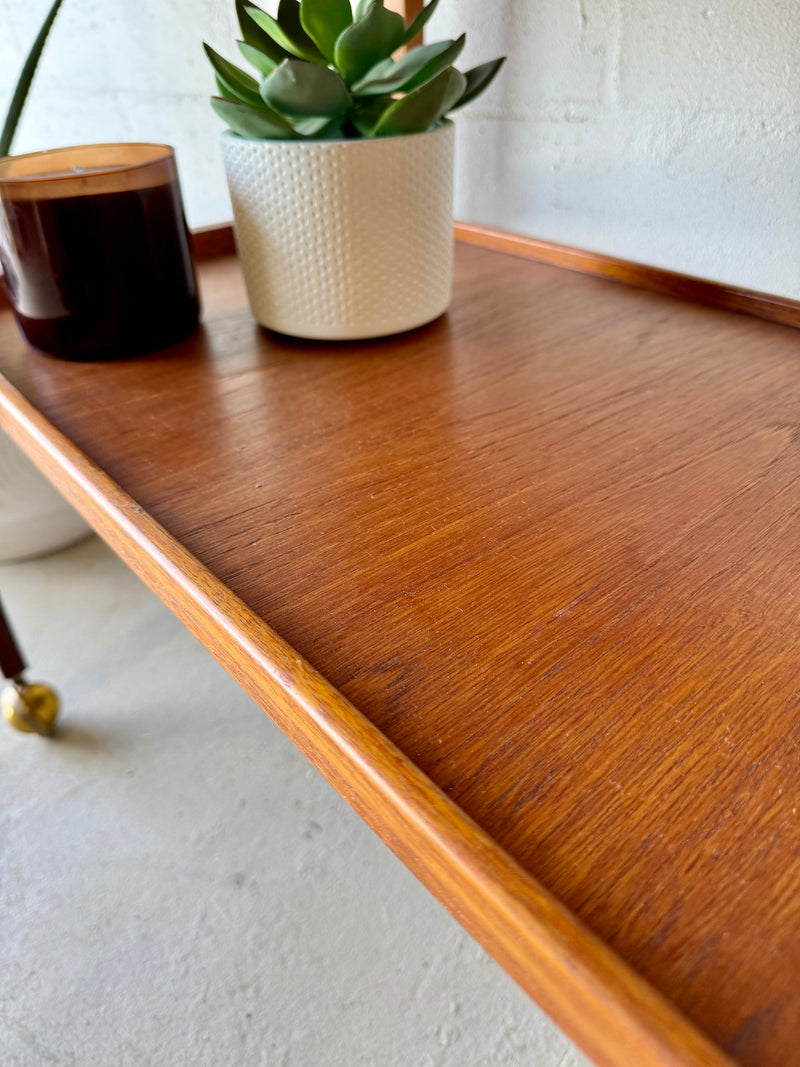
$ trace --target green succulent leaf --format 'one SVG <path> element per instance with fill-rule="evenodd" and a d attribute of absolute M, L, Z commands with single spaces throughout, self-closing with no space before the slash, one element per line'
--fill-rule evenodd
<path fill-rule="evenodd" d="M 405 30 L 403 19 L 399 14 L 387 10 L 378 2 L 373 2 L 362 15 L 340 34 L 336 42 L 334 53 L 335 66 L 344 76 L 348 84 L 352 84 L 365 76 L 374 65 L 391 55 L 402 43 Z"/>
<path fill-rule="evenodd" d="M 401 91 L 410 92 L 424 84 L 446 67 L 451 65 L 462 51 L 465 41 L 465 34 L 454 41 L 448 40 L 412 48 L 396 62 L 389 58 L 379 63 L 369 71 L 366 77 L 353 86 L 353 92 L 359 95 L 377 95 Z"/>
<path fill-rule="evenodd" d="M 293 124 L 296 131 L 304 138 L 312 138 L 316 140 L 339 140 L 343 139 L 342 123 L 340 119 L 331 120 L 326 117 L 312 117 L 294 120 Z"/>
<path fill-rule="evenodd" d="M 420 33 L 434 12 L 438 4 L 439 0 L 431 0 L 418 14 L 407 27 L 404 33 L 403 44 L 407 43 Z"/>
<path fill-rule="evenodd" d="M 359 106 L 348 115 L 349 120 L 361 136 L 366 138 L 372 136 L 374 128 L 385 110 L 393 101 L 391 96 L 380 97 L 372 96 L 363 99 Z"/>
<path fill-rule="evenodd" d="M 247 0 L 236 0 L 236 11 L 244 41 L 269 56 L 276 65 L 290 54 L 282 47 L 253 19 L 251 9 L 261 10 Z"/>
<path fill-rule="evenodd" d="M 292 117 L 324 116 L 330 119 L 342 116 L 346 113 L 351 103 L 351 97 L 341 76 L 330 68 L 299 60 L 289 60 L 285 61 L 262 82 L 260 90 L 262 99 L 272 108 L 284 115 Z"/>
<path fill-rule="evenodd" d="M 263 76 L 270 74 L 278 64 L 271 56 L 245 41 L 237 41 L 237 45 L 243 57 Z"/>
<path fill-rule="evenodd" d="M 352 24 L 353 18 L 350 0 L 300 0 L 299 16 L 302 27 L 326 59 L 333 61 L 336 40 L 345 29 Z"/>
<path fill-rule="evenodd" d="M 231 95 L 244 102 L 257 106 L 261 105 L 261 97 L 259 91 L 259 83 L 252 77 L 225 59 L 206 43 L 204 43 L 204 50 L 216 73 L 218 80 L 227 91 L 227 95 Z"/>
<path fill-rule="evenodd" d="M 492 61 L 482 64 L 464 72 L 467 84 L 464 92 L 452 109 L 454 110 L 460 108 L 471 101 L 487 88 L 505 61 L 505 57 L 501 57 Z"/>
<path fill-rule="evenodd" d="M 219 75 L 215 75 L 215 80 L 218 92 L 222 98 L 249 104 L 249 106 L 257 107 L 260 110 L 265 110 L 266 106 L 260 98 L 255 99 L 241 95 L 219 77 Z"/>
<path fill-rule="evenodd" d="M 467 84 L 465 76 L 452 67 L 448 67 L 430 81 L 402 98 L 393 101 L 385 110 L 373 130 L 373 136 L 380 136 L 415 133 L 427 130 L 443 117 L 463 94 Z"/>
<path fill-rule="evenodd" d="M 270 111 L 262 104 L 262 108 L 258 109 L 242 102 L 212 96 L 211 103 L 214 110 L 236 134 L 249 139 L 295 139 L 298 135 L 290 124 L 279 115 Z"/>
<path fill-rule="evenodd" d="M 277 20 L 279 24 L 293 42 L 306 53 L 304 57 L 308 60 L 322 63 L 326 62 L 315 43 L 302 25 L 300 10 L 300 0 L 280 0 L 278 7 Z"/>
<path fill-rule="evenodd" d="M 325 62 L 314 45 L 313 50 L 307 48 L 302 44 L 294 41 L 279 22 L 267 13 L 248 4 L 246 10 L 253 22 L 269 36 L 282 50 L 282 59 L 286 58 L 287 53 L 294 57 L 304 59 L 310 62 Z"/>
<path fill-rule="evenodd" d="M 420 133 L 436 125 L 452 109 L 466 105 L 488 87 L 505 60 L 501 58 L 461 73 L 453 66 L 464 48 L 465 36 L 406 49 L 402 47 L 418 36 L 438 6 L 438 0 L 422 1 L 418 15 L 407 25 L 398 12 L 386 8 L 384 0 L 277 0 L 275 18 L 249 0 L 234 0 L 243 39 L 236 43 L 242 56 L 258 75 L 256 79 L 205 45 L 206 51 L 214 69 L 220 95 L 212 100 L 215 110 L 239 136 L 261 139 L 343 139 Z M 400 48 L 405 53 L 394 59 Z"/>

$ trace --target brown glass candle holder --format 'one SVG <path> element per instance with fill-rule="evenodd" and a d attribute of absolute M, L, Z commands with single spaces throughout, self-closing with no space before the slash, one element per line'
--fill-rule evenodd
<path fill-rule="evenodd" d="M 131 143 L 82 146 L 9 157 L 0 160 L 0 255 L 5 285 L 19 327 L 30 345 L 58 357 L 70 359 L 111 359 L 150 352 L 181 340 L 196 330 L 199 310 L 197 287 L 173 149 L 164 145 Z"/>

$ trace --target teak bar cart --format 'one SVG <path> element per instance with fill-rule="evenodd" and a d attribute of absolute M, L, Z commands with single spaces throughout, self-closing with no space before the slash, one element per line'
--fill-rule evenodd
<path fill-rule="evenodd" d="M 226 668 L 418 877 L 598 1064 L 781 1067 L 800 1062 L 800 857 L 797 635 L 800 625 L 800 341 L 800 304 L 476 227 L 458 226 L 454 305 L 447 316 L 404 337 L 336 346 L 269 336 L 250 318 L 229 228 L 196 234 L 205 312 L 199 335 L 162 353 L 117 363 L 83 364 L 53 360 L 25 347 L 8 309 L 0 310 L 0 425 Z"/>
<path fill-rule="evenodd" d="M 198 336 L 153 356 L 101 365 L 56 361 L 25 347 L 8 310 L 0 311 L 0 424 L 444 904 L 597 1063 L 634 1067 L 728 1063 L 787 1067 L 800 1047 L 797 770 L 799 693 L 794 651 L 800 616 L 800 336 L 794 328 L 550 265 L 547 258 L 798 325 L 799 305 L 715 286 L 470 227 L 457 228 L 455 301 L 449 315 L 413 333 L 387 340 L 335 346 L 281 339 L 257 328 L 249 314 L 229 229 L 197 235 L 205 314 Z"/>

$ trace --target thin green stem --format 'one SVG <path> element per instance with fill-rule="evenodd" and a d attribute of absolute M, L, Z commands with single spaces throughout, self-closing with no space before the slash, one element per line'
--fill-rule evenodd
<path fill-rule="evenodd" d="M 32 81 L 48 35 L 63 0 L 55 0 L 42 25 L 25 62 L 12 97 L 0 137 L 0 158 L 10 153 L 12 143 Z"/>

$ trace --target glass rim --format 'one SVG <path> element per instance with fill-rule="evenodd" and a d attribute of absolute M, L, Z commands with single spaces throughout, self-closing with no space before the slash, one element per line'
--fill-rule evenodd
<path fill-rule="evenodd" d="M 36 182 L 37 183 L 79 181 L 88 177 L 97 178 L 132 171 L 138 171 L 151 166 L 157 166 L 174 157 L 174 148 L 166 143 L 136 142 L 107 142 L 60 147 L 0 157 L 0 183 L 7 185 Z M 37 173 L 5 174 L 6 169 L 16 163 L 36 159 L 56 161 L 59 157 L 85 151 L 89 152 L 125 148 L 130 149 L 147 149 L 154 150 L 150 156 L 134 161 L 93 166 L 90 171 L 79 171 L 72 173 L 68 171 Z"/>

